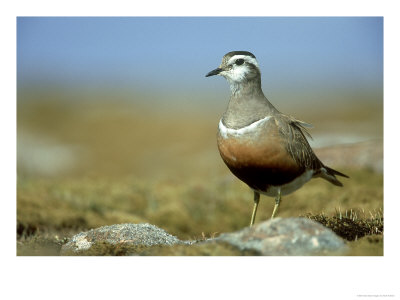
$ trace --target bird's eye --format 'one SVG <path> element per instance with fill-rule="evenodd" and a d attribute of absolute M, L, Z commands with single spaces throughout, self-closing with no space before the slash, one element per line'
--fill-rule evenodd
<path fill-rule="evenodd" d="M 242 65 L 244 63 L 244 59 L 237 59 L 235 62 L 236 65 Z"/>

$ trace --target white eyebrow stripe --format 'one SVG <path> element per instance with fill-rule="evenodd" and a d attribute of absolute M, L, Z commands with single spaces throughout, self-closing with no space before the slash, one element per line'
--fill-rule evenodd
<path fill-rule="evenodd" d="M 256 66 L 257 67 L 259 67 L 258 63 L 256 59 L 250 56 L 246 55 L 235 55 L 229 59 L 228 64 L 230 64 L 234 62 L 235 60 L 239 59 L 243 59 L 248 62 Z"/>

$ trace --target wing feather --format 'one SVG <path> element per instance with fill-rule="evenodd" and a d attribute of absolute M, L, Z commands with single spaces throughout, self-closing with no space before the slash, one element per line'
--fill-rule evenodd
<path fill-rule="evenodd" d="M 323 165 L 317 157 L 310 146 L 307 140 L 306 136 L 312 139 L 311 134 L 307 131 L 306 127 L 311 128 L 312 125 L 294 118 L 292 117 L 281 114 L 275 117 L 279 125 L 280 133 L 284 139 L 286 148 L 289 153 L 294 160 L 301 166 L 307 169 L 319 170 Z"/>

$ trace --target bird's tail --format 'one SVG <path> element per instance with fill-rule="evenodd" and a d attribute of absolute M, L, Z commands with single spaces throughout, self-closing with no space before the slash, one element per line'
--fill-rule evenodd
<path fill-rule="evenodd" d="M 343 184 L 336 178 L 336 174 L 338 176 L 349 178 L 350 177 L 340 172 L 326 166 L 324 166 L 321 168 L 321 172 L 316 175 L 324 179 L 337 186 L 343 186 Z"/>

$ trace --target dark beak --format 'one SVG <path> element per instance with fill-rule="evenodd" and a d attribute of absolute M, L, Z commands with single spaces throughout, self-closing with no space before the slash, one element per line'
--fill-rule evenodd
<path fill-rule="evenodd" d="M 221 68 L 217 68 L 217 69 L 211 71 L 204 76 L 207 77 L 215 75 L 218 75 L 222 70 Z"/>

